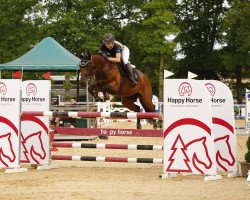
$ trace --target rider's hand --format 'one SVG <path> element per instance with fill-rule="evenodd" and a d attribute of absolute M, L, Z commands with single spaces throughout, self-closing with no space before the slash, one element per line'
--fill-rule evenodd
<path fill-rule="evenodd" d="M 105 54 L 103 54 L 103 56 L 107 61 L 109 57 Z"/>

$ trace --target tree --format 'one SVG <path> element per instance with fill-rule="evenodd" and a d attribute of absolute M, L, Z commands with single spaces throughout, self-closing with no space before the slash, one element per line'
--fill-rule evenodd
<path fill-rule="evenodd" d="M 105 16 L 106 12 L 105 5 L 106 7 L 105 1 L 99 0 L 91 0 L 87 1 L 75 0 L 63 0 L 59 1 L 49 0 L 45 0 L 45 7 L 48 13 L 45 26 L 43 27 L 43 31 L 45 35 L 49 35 L 53 37 L 58 41 L 66 48 L 73 53 L 79 56 L 83 52 L 89 52 L 94 51 L 98 49 L 100 44 L 100 40 L 108 28 L 105 23 Z"/>
<path fill-rule="evenodd" d="M 36 25 L 32 19 L 32 15 L 33 7 L 38 4 L 39 0 L 6 0 L 4 1 L 0 1 L 0 28 L 1 32 L 0 39 L 0 63 L 4 63 L 9 62 L 15 59 L 24 54 L 24 53 L 32 48 L 32 44 L 36 44 L 36 38 L 38 33 L 38 29 Z M 2 77 L 8 76 L 6 77 L 10 77 L 10 72 L 3 72 Z"/>
<path fill-rule="evenodd" d="M 220 31 L 223 18 L 224 14 L 227 9 L 223 4 L 224 0 L 183 0 L 176 4 L 175 14 L 176 24 L 180 27 L 180 32 L 177 37 L 175 41 L 179 44 L 180 48 L 178 52 L 183 55 L 183 58 L 178 61 L 178 67 L 176 70 L 177 74 L 182 77 L 187 74 L 187 71 L 191 71 L 199 75 L 199 78 L 204 79 L 220 79 L 219 74 L 222 66 L 218 51 L 216 50 L 216 46 L 221 39 Z"/>
<path fill-rule="evenodd" d="M 163 71 L 165 63 L 164 60 L 165 57 L 171 58 L 173 51 L 175 47 L 175 43 L 170 41 L 170 42 L 166 40 L 166 37 L 172 34 L 177 34 L 178 29 L 173 23 L 174 19 L 174 15 L 171 10 L 174 6 L 173 2 L 164 0 L 149 0 L 142 8 L 142 13 L 144 17 L 142 19 L 138 34 L 138 44 L 140 47 L 142 53 L 147 54 L 144 57 L 144 63 L 148 63 L 152 62 L 152 59 L 157 59 L 158 61 L 159 68 L 153 67 L 149 67 L 150 75 L 157 75 L 159 82 L 159 100 L 162 101 L 163 99 Z"/>
<path fill-rule="evenodd" d="M 224 63 L 225 69 L 227 72 L 226 76 L 231 78 L 236 79 L 236 86 L 235 84 L 236 91 L 236 95 L 238 103 L 242 103 L 243 96 L 245 92 L 245 88 L 249 88 L 249 82 L 243 84 L 242 79 L 250 76 L 250 25 L 249 21 L 250 17 L 250 3 L 245 1 L 238 0 L 234 0 L 230 1 L 231 7 L 229 11 L 226 15 L 224 20 L 222 32 L 224 33 L 223 41 L 226 45 L 221 51 L 221 55 Z"/>

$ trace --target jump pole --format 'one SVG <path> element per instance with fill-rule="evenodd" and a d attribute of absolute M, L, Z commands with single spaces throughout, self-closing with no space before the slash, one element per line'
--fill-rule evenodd
<path fill-rule="evenodd" d="M 139 113 L 141 112 L 61 112 L 43 111 L 45 112 L 39 111 L 24 111 L 20 114 L 23 116 L 44 116 L 51 117 L 70 118 L 95 118 L 99 117 L 100 118 L 111 118 L 130 119 L 161 119 L 162 117 L 161 113 L 153 112 Z"/>
<path fill-rule="evenodd" d="M 163 150 L 163 146 L 161 145 L 143 145 L 125 144 L 102 144 L 84 143 L 66 143 L 54 142 L 53 144 L 52 142 L 52 147 L 55 148 L 85 148 L 102 149 L 119 149 L 136 150 L 158 150 L 162 151 Z"/>
<path fill-rule="evenodd" d="M 159 164 L 163 164 L 163 159 L 159 158 L 136 158 L 118 157 L 107 157 L 83 156 L 62 155 L 61 155 L 51 155 L 51 159 L 54 160 L 61 160 L 78 161 L 86 161 L 103 162 L 117 162 L 134 163 L 150 163 Z"/>

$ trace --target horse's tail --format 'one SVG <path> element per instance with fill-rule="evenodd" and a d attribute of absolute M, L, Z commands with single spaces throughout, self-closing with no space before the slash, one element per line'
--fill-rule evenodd
<path fill-rule="evenodd" d="M 137 71 L 139 74 L 142 82 L 141 91 L 139 93 L 139 99 L 141 103 L 142 106 L 146 112 L 155 112 L 155 106 L 152 102 L 153 92 L 152 93 L 152 88 L 151 84 L 149 80 L 143 73 L 138 70 Z"/>

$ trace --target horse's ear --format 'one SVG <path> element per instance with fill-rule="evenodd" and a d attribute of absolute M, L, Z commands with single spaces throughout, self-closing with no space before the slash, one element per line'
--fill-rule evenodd
<path fill-rule="evenodd" d="M 91 59 L 90 54 L 89 54 L 85 52 L 86 53 L 83 53 L 79 56 L 81 60 L 80 67 L 83 67 L 87 65 L 87 64 L 90 60 Z"/>
<path fill-rule="evenodd" d="M 90 54 L 85 52 L 83 53 L 79 56 L 81 60 L 90 60 Z"/>

